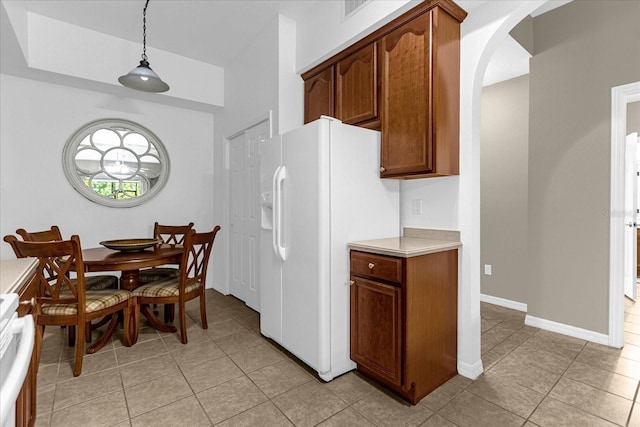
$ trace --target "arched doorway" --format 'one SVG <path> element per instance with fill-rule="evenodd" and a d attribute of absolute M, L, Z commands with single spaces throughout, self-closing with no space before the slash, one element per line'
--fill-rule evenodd
<path fill-rule="evenodd" d="M 611 187 L 610 212 L 624 212 L 624 171 L 625 149 L 624 142 L 626 133 L 626 111 L 628 103 L 640 101 L 640 82 L 636 82 L 612 88 L 611 149 Z M 609 346 L 621 348 L 624 342 L 624 305 L 623 292 L 624 286 L 623 282 L 624 272 L 624 217 L 620 215 L 610 215 L 610 234 L 609 308 Z"/>
<path fill-rule="evenodd" d="M 461 75 L 460 144 L 459 223 L 463 244 L 461 255 L 459 303 L 458 322 L 458 372 L 462 375 L 471 378 L 477 378 L 483 371 L 480 347 L 480 104 L 483 77 L 490 59 L 500 44 L 512 29 L 523 19 L 549 0 L 534 1 L 522 0 L 514 2 L 489 2 L 468 16 L 461 27 Z"/>

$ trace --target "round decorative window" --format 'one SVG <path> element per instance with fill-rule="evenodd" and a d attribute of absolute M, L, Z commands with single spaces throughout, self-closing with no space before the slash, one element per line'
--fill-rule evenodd
<path fill-rule="evenodd" d="M 66 142 L 63 152 L 63 166 L 65 174 L 74 188 L 91 201 L 110 207 L 130 207 L 138 205 L 151 198 L 162 189 L 169 176 L 169 159 L 167 151 L 156 135 L 139 124 L 124 119 L 104 119 L 91 122 L 78 129 Z"/>

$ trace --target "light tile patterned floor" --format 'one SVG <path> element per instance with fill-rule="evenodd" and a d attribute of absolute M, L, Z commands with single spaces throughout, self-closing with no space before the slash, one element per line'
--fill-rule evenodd
<path fill-rule="evenodd" d="M 95 355 L 85 355 L 82 376 L 72 378 L 73 351 L 65 343 L 61 328 L 47 328 L 38 377 L 38 426 L 365 426 L 500 426 L 624 426 L 630 411 L 634 392 L 640 376 L 640 303 L 626 302 L 625 323 L 625 348 L 618 350 L 525 326 L 523 313 L 483 303 L 481 307 L 482 321 L 482 354 L 485 373 L 475 381 L 456 376 L 413 407 L 353 371 L 325 384 L 279 348 L 259 335 L 259 316 L 237 299 L 208 290 L 207 296 L 208 330 L 200 329 L 197 304 L 189 304 L 188 345 L 181 345 L 176 334 L 161 334 L 147 327 L 142 329 L 138 343 L 130 348 L 123 347 L 118 333 L 112 342 Z M 640 404 L 636 403 L 630 426 L 640 426 Z"/>

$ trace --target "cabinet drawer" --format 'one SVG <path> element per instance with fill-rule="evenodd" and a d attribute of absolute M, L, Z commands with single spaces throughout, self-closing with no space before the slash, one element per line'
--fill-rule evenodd
<path fill-rule="evenodd" d="M 351 274 L 356 276 L 367 277 L 400 284 L 402 281 L 402 259 L 388 256 L 378 255 L 362 252 L 352 251 L 350 264 Z"/>

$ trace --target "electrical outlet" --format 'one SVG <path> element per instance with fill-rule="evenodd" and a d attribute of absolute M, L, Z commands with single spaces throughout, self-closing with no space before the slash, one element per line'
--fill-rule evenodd
<path fill-rule="evenodd" d="M 488 264 L 485 264 L 484 267 L 484 274 L 489 276 L 492 275 L 492 265 Z"/>
<path fill-rule="evenodd" d="M 418 215 L 422 214 L 422 200 L 420 199 L 413 199 L 412 203 L 413 209 L 413 214 Z"/>

